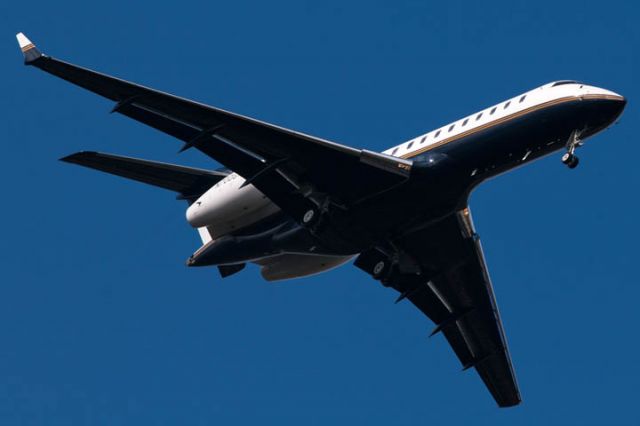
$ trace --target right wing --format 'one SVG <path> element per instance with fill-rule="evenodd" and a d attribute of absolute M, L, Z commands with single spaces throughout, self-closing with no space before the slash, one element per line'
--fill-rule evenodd
<path fill-rule="evenodd" d="M 61 61 L 41 53 L 21 32 L 17 37 L 27 63 L 116 102 L 113 110 L 164 132 L 184 141 L 183 150 L 194 147 L 241 175 L 268 197 L 285 212 L 299 220 L 309 208 L 325 209 L 327 205 L 334 205 L 344 209 L 358 204 L 396 187 L 407 180 L 411 167 L 411 161 L 373 152 L 353 148 L 307 135 L 155 90 Z"/>
<path fill-rule="evenodd" d="M 84 151 L 60 159 L 62 161 L 79 165 L 156 186 L 179 193 L 179 198 L 193 201 L 229 174 L 229 172 L 207 170 L 145 160 L 102 153 Z"/>
<path fill-rule="evenodd" d="M 395 274 L 391 270 L 381 278 L 384 284 L 401 292 L 398 301 L 407 298 L 437 325 L 431 335 L 442 332 L 463 365 L 463 369 L 475 368 L 499 406 L 506 407 L 519 404 L 521 399 L 497 305 L 479 239 L 472 222 L 469 209 L 465 208 L 433 224 L 406 234 L 393 242 L 420 269 L 406 274 Z M 375 276 L 376 265 L 380 265 L 378 273 L 384 271 L 386 260 L 374 249 L 360 255 L 354 264 Z M 402 260 L 397 267 L 402 268 Z"/>

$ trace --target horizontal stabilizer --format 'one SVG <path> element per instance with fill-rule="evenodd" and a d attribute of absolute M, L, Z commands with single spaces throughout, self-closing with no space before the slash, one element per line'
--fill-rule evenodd
<path fill-rule="evenodd" d="M 43 56 L 42 54 L 36 47 L 24 34 L 20 32 L 16 36 L 19 46 L 23 52 L 25 64 L 30 64 L 39 58 Z"/>
<path fill-rule="evenodd" d="M 60 159 L 62 161 L 79 165 L 141 182 L 173 191 L 178 192 L 183 199 L 192 200 L 198 197 L 230 173 L 226 171 L 213 171 L 182 166 L 102 153 L 85 151 L 76 153 Z"/>

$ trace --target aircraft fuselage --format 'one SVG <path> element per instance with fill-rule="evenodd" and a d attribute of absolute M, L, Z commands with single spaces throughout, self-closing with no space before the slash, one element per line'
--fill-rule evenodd
<path fill-rule="evenodd" d="M 462 206 L 471 191 L 483 181 L 566 147 L 573 136 L 581 142 L 606 128 L 618 118 L 627 102 L 623 97 L 611 91 L 575 82 L 557 82 L 545 85 L 453 122 L 383 152 L 412 161 L 412 177 L 389 193 L 380 195 L 356 206 L 350 206 L 352 211 L 375 209 L 377 218 L 385 217 L 386 226 L 376 225 L 378 232 L 375 236 L 361 230 L 373 228 L 366 223 L 340 223 L 340 212 L 335 212 L 332 223 L 340 232 L 325 236 L 321 230 L 311 231 L 285 216 L 274 223 L 273 218 L 280 210 L 255 188 L 238 175 L 232 174 L 205 193 L 187 209 L 187 219 L 194 227 L 207 227 L 214 240 L 204 246 L 189 259 L 188 265 L 215 265 L 253 261 L 287 253 L 339 256 L 346 260 L 390 234 L 437 220 Z M 249 224 L 254 225 L 254 232 L 248 235 L 229 235 Z"/>

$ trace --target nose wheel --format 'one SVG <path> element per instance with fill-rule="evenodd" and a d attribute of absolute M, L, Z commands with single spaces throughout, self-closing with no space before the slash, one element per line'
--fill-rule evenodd
<path fill-rule="evenodd" d="M 577 167 L 579 163 L 579 158 L 575 154 L 575 150 L 583 144 L 580 138 L 580 131 L 574 130 L 568 140 L 566 146 L 566 151 L 563 155 L 561 159 L 562 163 L 566 165 L 568 168 L 573 169 Z"/>
<path fill-rule="evenodd" d="M 568 152 L 563 155 L 561 160 L 568 168 L 573 169 L 577 167 L 579 163 L 579 158 L 575 155 L 569 152 Z"/>

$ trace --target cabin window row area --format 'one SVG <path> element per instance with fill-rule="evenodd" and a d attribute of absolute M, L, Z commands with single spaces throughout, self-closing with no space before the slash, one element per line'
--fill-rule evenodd
<path fill-rule="evenodd" d="M 428 140 L 432 133 L 430 133 L 421 137 L 419 144 L 422 145 Z M 499 105 L 498 105 L 491 108 L 486 116 L 491 116 L 495 114 L 498 109 Z M 467 126 L 472 117 L 466 117 L 459 126 L 462 128 Z M 502 110 L 506 110 L 512 105 L 512 99 L 502 104 Z M 475 122 L 478 122 L 484 116 L 485 111 L 478 113 L 475 117 Z M 451 133 L 456 127 L 457 123 L 454 123 L 449 126 L 446 133 Z M 440 135 L 443 129 L 442 127 L 441 129 L 437 130 L 431 139 L 437 139 Z M 413 140 L 406 145 L 405 151 L 411 149 L 414 144 Z M 521 96 L 518 100 L 518 104 L 522 103 L 526 99 L 527 95 L 526 94 Z M 401 147 L 397 147 L 393 149 L 391 154 L 395 155 Z"/>

